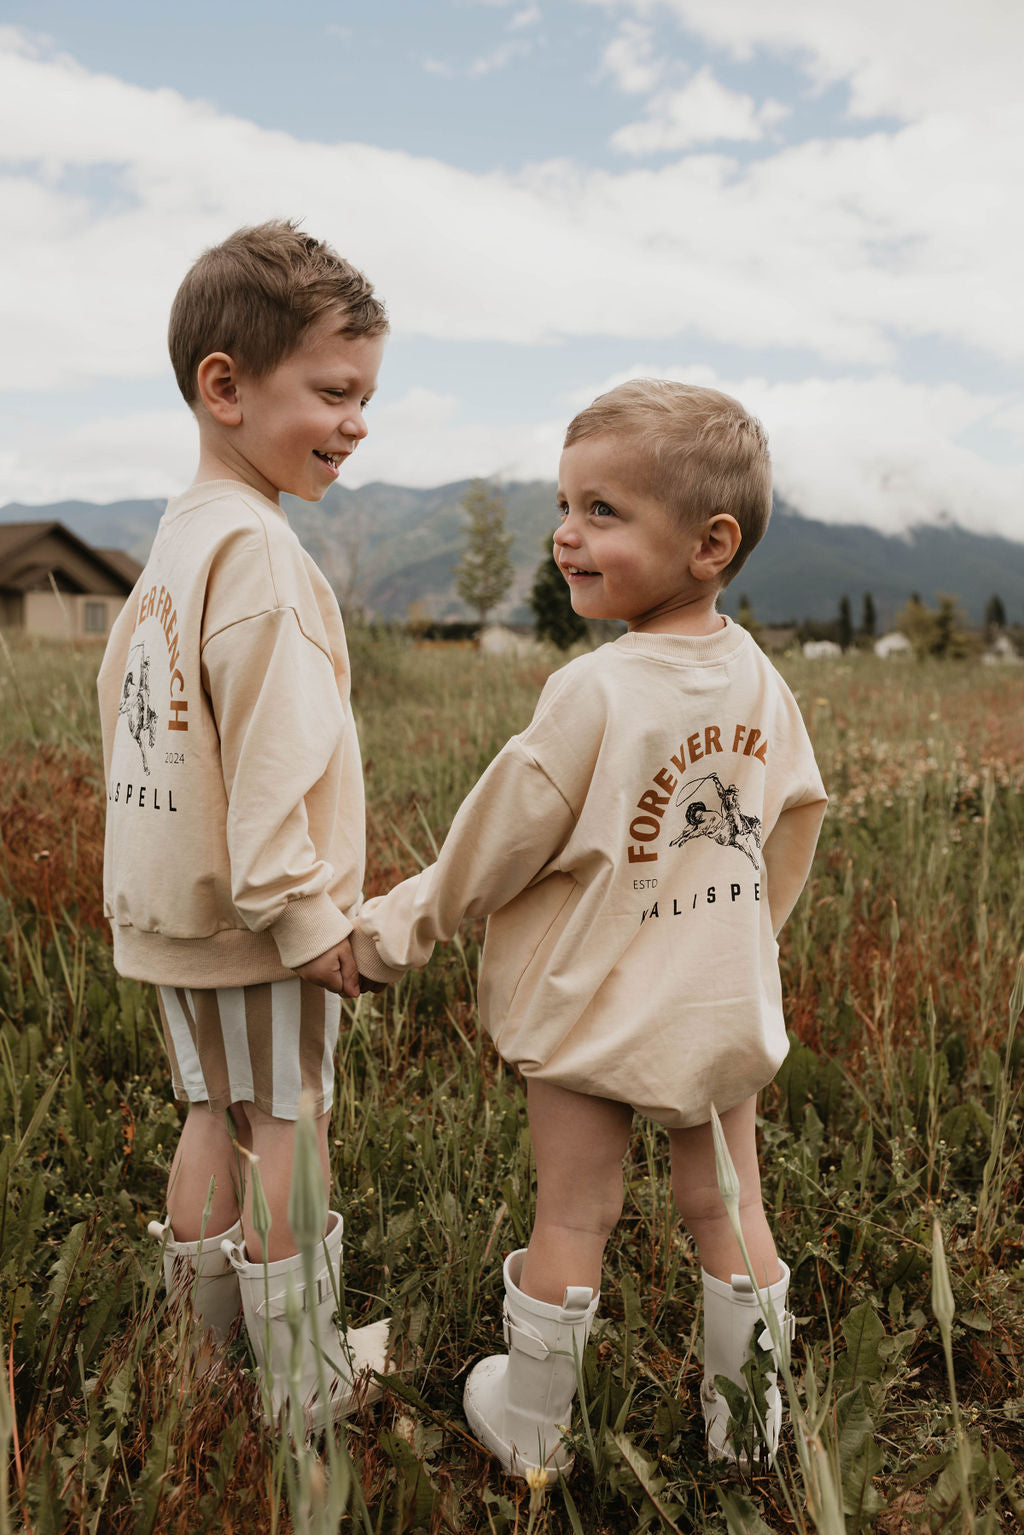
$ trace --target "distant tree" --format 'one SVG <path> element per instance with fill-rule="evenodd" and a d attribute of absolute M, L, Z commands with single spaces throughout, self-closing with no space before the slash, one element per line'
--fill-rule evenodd
<path fill-rule="evenodd" d="M 1004 605 L 1001 599 L 997 594 L 993 594 L 986 605 L 984 619 L 986 634 L 990 639 L 996 631 L 1006 628 L 1006 614 Z"/>
<path fill-rule="evenodd" d="M 837 636 L 839 645 L 844 652 L 850 649 L 853 641 L 853 627 L 851 603 L 848 595 L 844 594 L 840 599 L 838 612 L 837 629 Z"/>
<path fill-rule="evenodd" d="M 508 592 L 514 581 L 514 569 L 509 553 L 513 535 L 505 531 L 506 509 L 501 499 L 491 491 L 484 480 L 476 479 L 461 502 L 461 508 L 468 516 L 465 547 L 461 560 L 456 569 L 456 590 L 464 603 L 478 612 L 481 631 L 485 625 L 489 614 Z"/>
<path fill-rule="evenodd" d="M 915 592 L 908 603 L 897 617 L 897 626 L 909 639 L 917 656 L 945 659 L 958 659 L 973 653 L 978 647 L 967 630 L 966 619 L 954 596 L 939 594 L 937 610 L 929 609 Z"/>
<path fill-rule="evenodd" d="M 877 631 L 877 615 L 874 600 L 870 591 L 865 591 L 863 598 L 860 637 L 866 644 L 874 639 Z"/>
<path fill-rule="evenodd" d="M 537 569 L 529 600 L 535 619 L 534 627 L 537 638 L 549 641 L 564 651 L 587 634 L 587 622 L 573 610 L 569 588 L 554 560 L 550 545 Z"/>
<path fill-rule="evenodd" d="M 915 655 L 923 657 L 934 653 L 935 631 L 934 624 L 935 614 L 925 606 L 918 593 L 914 592 L 905 607 L 896 615 L 896 628 L 905 635 L 912 645 Z"/>

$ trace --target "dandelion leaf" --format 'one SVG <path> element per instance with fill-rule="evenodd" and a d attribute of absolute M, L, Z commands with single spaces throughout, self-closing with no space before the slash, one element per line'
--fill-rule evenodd
<path fill-rule="evenodd" d="M 871 1302 L 866 1300 L 852 1310 L 842 1323 L 842 1330 L 847 1346 L 846 1352 L 836 1361 L 836 1376 L 839 1381 L 856 1382 L 881 1380 L 884 1364 L 879 1345 L 885 1336 L 884 1328 Z"/>

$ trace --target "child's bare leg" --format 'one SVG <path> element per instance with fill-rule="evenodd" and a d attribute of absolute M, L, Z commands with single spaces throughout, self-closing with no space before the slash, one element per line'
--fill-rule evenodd
<path fill-rule="evenodd" d="M 596 1293 L 600 1288 L 602 1256 L 607 1239 L 619 1218 L 622 1206 L 622 1163 L 628 1144 L 633 1114 L 626 1104 L 569 1091 L 532 1078 L 528 1083 L 529 1120 L 537 1177 L 537 1213 L 520 1280 L 520 1288 L 535 1299 L 561 1306 L 566 1286 L 588 1286 Z"/>
<path fill-rule="evenodd" d="M 294 1255 L 299 1250 L 288 1221 L 288 1211 L 295 1146 L 296 1121 L 273 1118 L 249 1102 L 244 1107 L 252 1153 L 258 1160 L 258 1170 L 272 1222 L 265 1256 L 252 1219 L 252 1200 L 253 1180 L 251 1175 L 246 1181 L 243 1221 L 246 1251 L 251 1262 L 274 1262 Z M 329 1188 L 328 1134 L 330 1115 L 326 1113 L 316 1121 L 321 1174 L 325 1193 Z"/>
<path fill-rule="evenodd" d="M 238 1219 L 237 1157 L 225 1114 L 212 1112 L 207 1104 L 191 1104 L 173 1160 L 167 1195 L 168 1217 L 176 1242 L 198 1242 L 201 1237 L 218 1235 L 230 1229 Z M 212 1202 L 204 1228 L 204 1215 L 210 1192 L 211 1177 L 214 1183 Z"/>
<path fill-rule="evenodd" d="M 728 1281 L 734 1273 L 746 1273 L 746 1267 L 717 1184 L 711 1123 L 670 1132 L 673 1190 L 679 1211 L 696 1244 L 702 1267 L 714 1277 Z M 740 1181 L 740 1224 L 758 1286 L 772 1285 L 781 1274 L 773 1238 L 763 1208 L 755 1135 L 755 1101 L 754 1097 L 721 1115 L 722 1128 Z"/>

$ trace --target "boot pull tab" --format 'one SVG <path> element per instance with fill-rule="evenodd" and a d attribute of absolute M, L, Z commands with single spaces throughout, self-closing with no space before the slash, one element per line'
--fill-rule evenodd
<path fill-rule="evenodd" d="M 228 1239 L 223 1239 L 220 1245 L 222 1254 L 237 1272 L 246 1266 L 247 1255 L 244 1249 L 244 1242 L 240 1244 Z"/>
<path fill-rule="evenodd" d="M 730 1276 L 730 1283 L 732 1288 L 735 1293 L 749 1295 L 754 1293 L 755 1288 L 749 1275 L 745 1273 L 741 1274 L 734 1274 Z"/>
<path fill-rule="evenodd" d="M 582 1313 L 586 1311 L 593 1298 L 593 1291 L 586 1287 L 566 1287 L 564 1294 L 562 1306 L 563 1311 L 569 1311 Z"/>

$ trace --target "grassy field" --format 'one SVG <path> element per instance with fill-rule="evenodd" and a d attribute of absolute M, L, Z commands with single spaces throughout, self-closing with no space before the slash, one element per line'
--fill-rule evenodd
<path fill-rule="evenodd" d="M 276 1442 L 261 1425 L 244 1338 L 232 1344 L 215 1383 L 195 1380 L 180 1316 L 167 1310 L 147 1220 L 159 1215 L 177 1125 L 150 991 L 114 975 L 100 899 L 103 792 L 92 693 L 98 651 L 12 645 L 0 651 L 0 1351 L 0 1530 L 105 1532 L 474 1531 L 512 1532 L 1017 1531 L 1024 1527 L 1022 1139 L 1019 959 L 1024 933 L 1024 675 L 969 664 L 787 663 L 833 799 L 811 882 L 781 946 L 794 1048 L 763 1102 L 763 1178 L 800 1325 L 793 1355 L 791 1421 L 776 1470 L 747 1478 L 706 1464 L 699 1401 L 698 1273 L 671 1205 L 663 1137 L 638 1122 L 628 1163 L 625 1216 L 608 1249 L 601 1309 L 586 1360 L 575 1473 L 543 1499 L 502 1477 L 469 1437 L 459 1406 L 466 1369 L 500 1340 L 500 1260 L 530 1229 L 531 1167 L 523 1091 L 477 1032 L 474 993 L 477 928 L 392 992 L 359 1000 L 343 1033 L 333 1134 L 334 1202 L 345 1215 L 347 1306 L 360 1321 L 391 1312 L 412 1363 L 387 1396 L 318 1453 Z M 371 894 L 427 859 L 466 789 L 506 736 L 524 724 L 555 657 L 513 662 L 356 633 L 352 645 L 368 790 Z"/>

